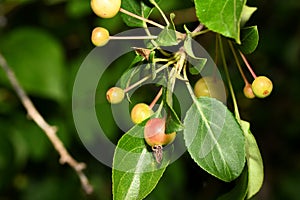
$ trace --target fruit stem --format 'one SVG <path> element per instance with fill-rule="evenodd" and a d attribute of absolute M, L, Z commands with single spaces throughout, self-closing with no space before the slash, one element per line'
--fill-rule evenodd
<path fill-rule="evenodd" d="M 214 82 L 215 81 L 217 81 L 217 74 L 216 76 L 217 72 L 217 68 L 218 70 L 217 66 L 219 57 L 218 51 L 219 47 L 218 43 L 218 39 L 216 36 L 215 45 L 215 54 L 214 61 L 215 65 L 213 71 Z"/>
<path fill-rule="evenodd" d="M 191 37 L 195 37 L 205 33 L 210 32 L 210 30 L 209 29 L 205 29 L 205 30 L 197 32 L 194 33 L 194 32 L 191 33 Z"/>
<path fill-rule="evenodd" d="M 244 81 L 245 85 L 248 85 L 249 83 L 243 71 L 237 56 L 234 48 L 231 41 L 228 40 L 229 45 L 232 52 L 234 56 L 235 61 L 238 67 L 240 73 Z"/>
<path fill-rule="evenodd" d="M 170 24 L 170 23 L 167 18 L 163 11 L 161 9 L 155 1 L 156 0 L 150 0 L 150 4 L 151 2 L 158 10 L 162 16 L 164 20 L 166 22 L 167 28 Z"/>
<path fill-rule="evenodd" d="M 256 75 L 251 67 L 243 53 L 239 50 L 239 52 L 242 58 L 248 69 L 252 75 L 255 80 L 257 76 Z"/>
<path fill-rule="evenodd" d="M 174 56 L 176 57 L 175 60 L 177 60 L 177 64 L 176 62 L 174 69 L 173 67 L 169 74 L 167 86 L 167 94 L 166 98 L 168 103 L 171 105 L 172 105 L 172 93 L 173 93 L 176 81 L 176 78 L 181 75 L 180 74 L 184 66 L 185 66 L 186 56 L 185 52 L 183 47 L 181 47 L 178 53 L 178 56 Z"/>
<path fill-rule="evenodd" d="M 110 36 L 109 38 L 112 40 L 140 40 L 153 39 L 157 39 L 157 36 Z"/>
<path fill-rule="evenodd" d="M 222 38 L 221 38 L 220 34 L 217 34 L 218 39 L 219 41 L 219 45 L 221 57 L 222 61 L 226 76 L 227 80 L 231 95 L 233 102 L 234 110 L 236 119 L 239 120 L 240 120 L 240 117 L 237 103 L 234 91 L 230 77 L 226 60 L 225 56 L 222 42 Z"/>
<path fill-rule="evenodd" d="M 158 93 L 149 106 L 150 109 L 152 109 L 159 99 L 161 97 L 163 89 L 161 88 Z"/>
<path fill-rule="evenodd" d="M 121 12 L 130 16 L 138 19 L 142 21 L 146 22 L 162 29 L 164 29 L 164 26 L 153 21 L 137 15 L 122 8 L 120 8 L 120 12 Z"/>
<path fill-rule="evenodd" d="M 204 25 L 200 23 L 192 32 L 193 33 L 195 33 L 201 31 L 203 29 Z"/>
<path fill-rule="evenodd" d="M 185 82 L 187 88 L 189 92 L 191 97 L 192 97 L 193 102 L 196 103 L 197 101 L 197 97 L 195 95 L 191 85 L 190 84 L 190 83 L 188 79 L 186 71 L 186 66 L 183 71 L 183 75 Z"/>

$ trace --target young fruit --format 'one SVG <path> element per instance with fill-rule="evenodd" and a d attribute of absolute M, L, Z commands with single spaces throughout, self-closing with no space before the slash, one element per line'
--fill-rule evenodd
<path fill-rule="evenodd" d="M 91 0 L 91 7 L 94 13 L 100 17 L 103 18 L 111 18 L 115 16 L 119 11 L 121 6 L 121 0 Z"/>
<path fill-rule="evenodd" d="M 106 96 L 107 100 L 112 104 L 117 104 L 121 102 L 124 98 L 125 95 L 124 90 L 118 87 L 113 87 L 111 88 L 107 91 Z"/>
<path fill-rule="evenodd" d="M 268 78 L 264 76 L 260 76 L 256 77 L 252 84 L 252 89 L 255 96 L 260 98 L 264 98 L 270 95 L 271 91 L 272 91 L 273 87 L 272 81 Z"/>
<path fill-rule="evenodd" d="M 135 105 L 131 111 L 131 119 L 133 123 L 138 124 L 140 123 L 151 116 L 153 113 L 153 111 L 147 104 L 143 103 L 139 103 Z"/>
<path fill-rule="evenodd" d="M 104 46 L 109 40 L 109 34 L 108 30 L 102 27 L 97 27 L 95 28 L 94 28 L 92 32 L 91 39 L 92 43 L 96 46 Z"/>
<path fill-rule="evenodd" d="M 255 97 L 255 96 L 253 92 L 251 84 L 247 83 L 249 84 L 246 84 L 243 90 L 243 92 L 245 96 L 246 97 L 250 99 L 256 98 Z"/>
<path fill-rule="evenodd" d="M 169 134 L 165 134 L 165 119 L 159 118 L 153 118 L 149 120 L 148 120 L 145 126 L 144 131 L 144 137 L 147 144 L 152 147 L 157 146 L 161 146 L 166 145 L 174 141 L 174 140 L 176 136 L 176 132 L 171 133 Z"/>
<path fill-rule="evenodd" d="M 217 99 L 225 103 L 226 101 L 226 91 L 224 86 L 223 81 L 215 77 L 209 76 L 205 76 L 207 77 L 203 77 L 197 81 L 194 87 L 194 92 L 196 97 L 198 98 L 202 96 L 212 97 Z"/>

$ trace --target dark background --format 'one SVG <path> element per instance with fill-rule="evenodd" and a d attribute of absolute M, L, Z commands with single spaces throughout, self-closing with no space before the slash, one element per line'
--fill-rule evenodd
<path fill-rule="evenodd" d="M 83 193 L 78 178 L 71 168 L 58 162 L 59 157 L 41 130 L 26 117 L 26 113 L 8 82 L 3 71 L 0 71 L 0 200 L 17 199 L 27 200 L 50 199 L 112 199 L 111 190 L 111 169 L 103 165 L 88 153 L 81 142 L 76 131 L 72 117 L 71 100 L 72 88 L 75 75 L 85 57 L 94 47 L 90 41 L 91 30 L 96 26 L 106 27 L 112 35 L 127 29 L 119 15 L 112 19 L 99 19 L 91 11 L 87 0 L 2 1 L 0 3 L 0 50 L 6 58 L 35 104 L 47 121 L 59 127 L 58 134 L 70 152 L 76 159 L 87 163 L 86 173 L 94 187 L 95 191 L 93 195 L 87 196 Z M 279 199 L 298 199 L 300 194 L 300 169 L 299 146 L 300 136 L 299 119 L 300 53 L 300 0 L 249 1 L 248 5 L 259 7 L 247 24 L 258 25 L 260 40 L 257 50 L 247 58 L 258 75 L 268 75 L 273 82 L 274 89 L 271 95 L 265 99 L 246 100 L 241 93 L 243 83 L 233 63 L 233 59 L 229 59 L 234 85 L 238 98 L 242 118 L 251 122 L 251 129 L 256 138 L 261 151 L 265 167 L 265 181 L 262 189 L 254 199 L 274 200 Z M 233 185 L 221 183 L 205 173 L 185 153 L 181 158 L 168 167 L 161 181 L 147 199 L 212 199 L 229 189 Z M 103 100 L 98 104 L 103 107 L 107 121 L 102 121 L 108 134 L 115 133 L 117 129 L 113 126 L 112 117 L 108 113 L 109 105 Z M 173 1 L 162 2 L 163 10 L 170 11 L 191 6 L 191 1 Z M 108 76 L 104 83 L 108 87 L 117 77 Z"/>

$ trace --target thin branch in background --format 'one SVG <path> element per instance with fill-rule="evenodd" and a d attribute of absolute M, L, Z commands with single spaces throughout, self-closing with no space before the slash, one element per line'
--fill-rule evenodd
<path fill-rule="evenodd" d="M 0 52 L 0 65 L 5 72 L 13 88 L 16 92 L 27 112 L 29 117 L 42 129 L 60 156 L 59 162 L 62 164 L 66 163 L 75 170 L 80 180 L 82 186 L 84 190 L 87 194 L 91 194 L 93 192 L 93 188 L 90 184 L 88 179 L 82 170 L 86 167 L 85 163 L 79 162 L 74 159 L 69 153 L 66 149 L 64 145 L 58 137 L 56 133 L 58 129 L 54 126 L 50 126 L 45 120 L 35 107 L 34 105 L 24 90 L 19 83 L 13 71 L 9 65 L 8 65 L 6 60 Z"/>

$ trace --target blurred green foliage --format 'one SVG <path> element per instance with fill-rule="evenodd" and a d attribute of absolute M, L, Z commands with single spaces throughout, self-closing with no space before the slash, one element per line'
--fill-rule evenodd
<path fill-rule="evenodd" d="M 88 163 L 86 172 L 95 190 L 93 195 L 87 196 L 83 193 L 77 176 L 70 167 L 60 165 L 58 161 L 59 157 L 42 131 L 31 121 L 27 118 L 26 113 L 8 82 L 3 71 L 0 71 L 0 199 L 8 200 L 13 199 L 29 200 L 48 199 L 111 199 L 111 169 L 103 165 L 88 153 L 79 139 L 73 123 L 71 103 L 72 87 L 76 73 L 86 55 L 94 48 L 89 40 L 92 28 L 99 25 L 107 28 L 112 35 L 127 29 L 119 14 L 112 19 L 99 19 L 91 12 L 88 0 L 18 0 L 1 0 L 0 5 L 0 49 L 38 109 L 49 123 L 59 127 L 58 134 L 75 159 Z M 259 7 L 248 23 L 253 26 L 257 24 L 260 37 L 258 49 L 248 57 L 257 74 L 267 74 L 274 82 L 274 92 L 265 100 L 247 100 L 242 95 L 243 83 L 232 61 L 231 69 L 234 86 L 237 91 L 242 118 L 251 122 L 251 129 L 256 138 L 264 159 L 265 171 L 265 181 L 262 190 L 254 199 L 299 199 L 300 171 L 299 145 L 300 137 L 299 118 L 300 84 L 300 21 L 299 17 L 300 1 L 291 0 L 281 1 L 263 1 L 251 0 L 248 5 Z M 188 156 L 185 155 L 168 167 L 157 187 L 146 199 L 212 199 L 231 188 L 232 184 L 225 184 L 205 174 Z M 114 140 L 117 129 L 107 103 L 101 96 L 97 109 L 103 108 L 102 113 L 98 113 L 98 117 L 105 116 L 105 120 L 100 122 L 104 124 L 109 136 Z M 179 1 L 162 1 L 162 8 L 167 11 L 191 6 L 192 0 Z M 106 89 L 119 78 L 108 76 L 100 87 L 99 96 L 104 94 Z M 213 49 L 210 44 L 206 41 L 202 42 L 209 49 Z M 120 74 L 126 67 L 120 69 L 116 74 Z M 157 17 L 156 11 L 152 16 Z"/>

